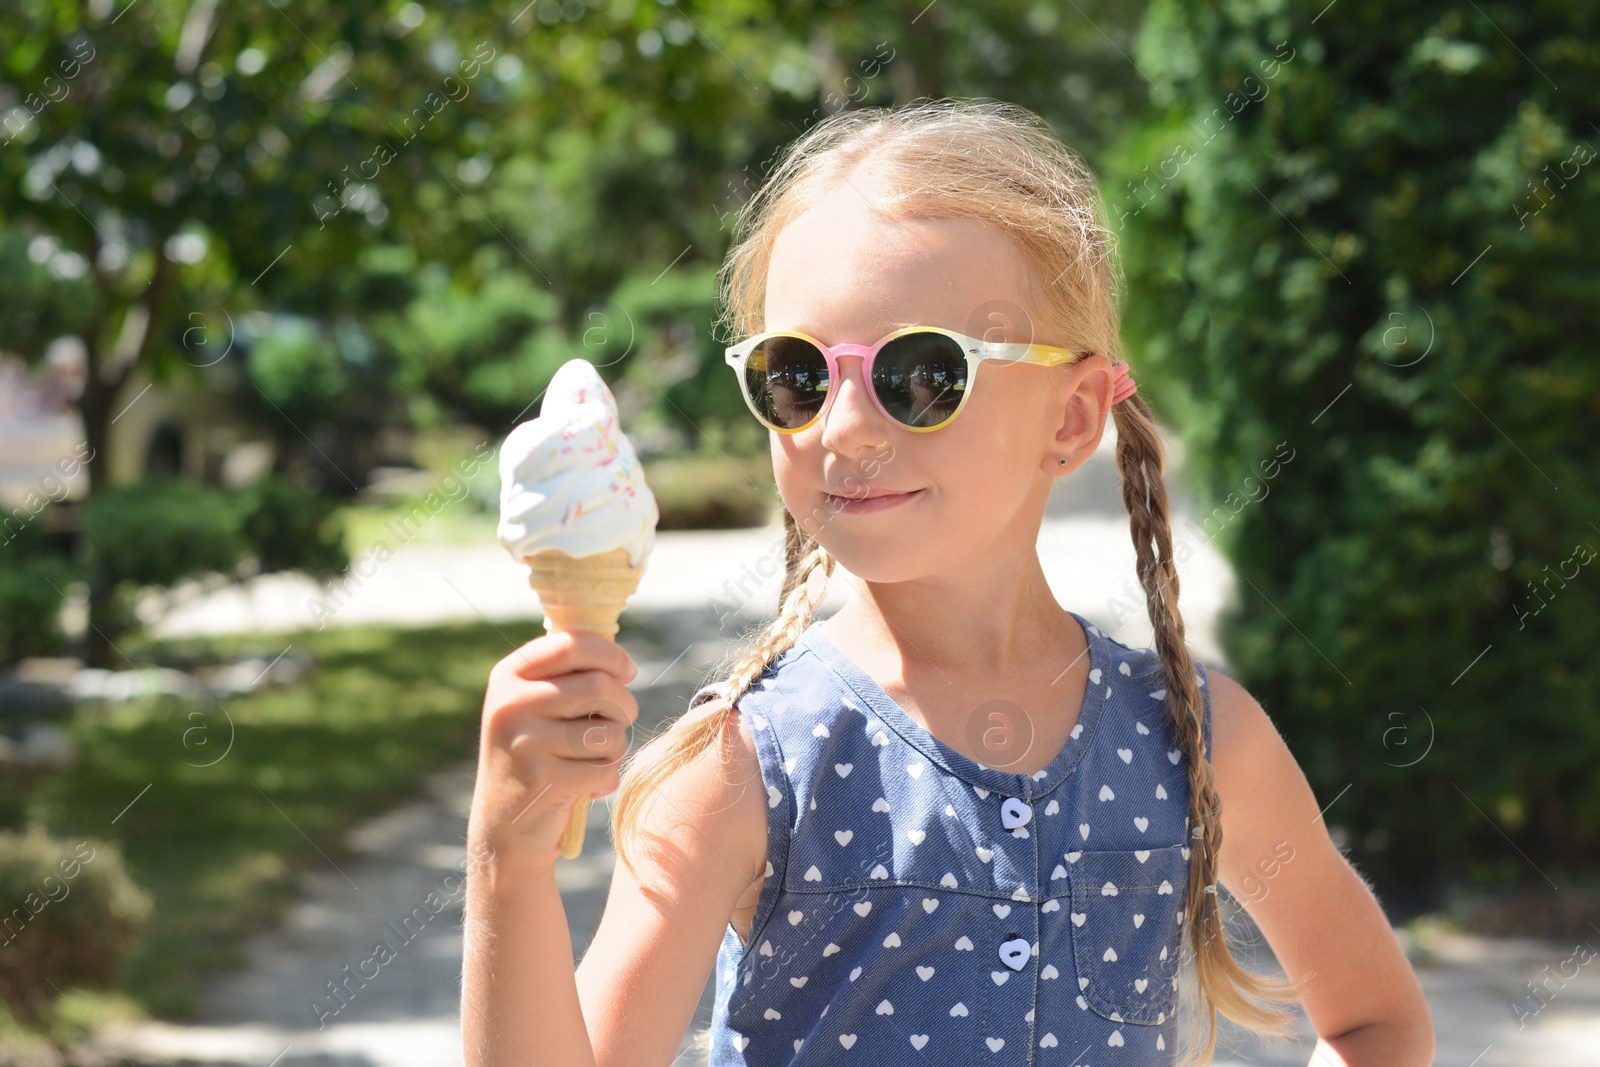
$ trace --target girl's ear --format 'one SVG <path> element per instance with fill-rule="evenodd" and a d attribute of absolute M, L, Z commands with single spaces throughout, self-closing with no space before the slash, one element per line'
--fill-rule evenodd
<path fill-rule="evenodd" d="M 1056 426 L 1051 446 L 1040 466 L 1050 476 L 1060 476 L 1074 471 L 1092 455 L 1102 438 L 1110 411 L 1114 385 L 1114 373 L 1108 358 L 1094 355 L 1068 368 L 1068 374 L 1062 376 L 1053 406 Z"/>

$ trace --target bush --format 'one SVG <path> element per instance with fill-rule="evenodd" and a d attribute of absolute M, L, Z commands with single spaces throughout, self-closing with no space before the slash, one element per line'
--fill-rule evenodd
<path fill-rule="evenodd" d="M 694 454 L 644 461 L 646 480 L 661 510 L 658 529 L 702 529 L 762 526 L 768 522 L 777 498 L 770 461 L 766 456 L 746 457 Z"/>
<path fill-rule="evenodd" d="M 312 492 L 284 479 L 269 475 L 258 480 L 242 493 L 239 530 L 247 549 L 257 557 L 262 572 L 302 569 L 323 579 L 346 571 L 349 564 L 342 528 L 335 515 L 339 502 L 332 496 Z"/>
<path fill-rule="evenodd" d="M 1237 673 L 1274 718 L 1320 797 L 1345 795 L 1329 818 L 1351 830 L 1351 858 L 1387 881 L 1435 890 L 1461 876 L 1531 877 L 1591 865 L 1600 841 L 1600 733 L 1588 711 L 1600 702 L 1600 619 L 1594 614 L 1593 501 L 1600 490 L 1600 449 L 1586 428 L 1600 415 L 1600 298 L 1592 250 L 1600 209 L 1587 101 L 1600 97 L 1600 10 L 1580 6 L 1377 2 L 1335 9 L 1319 20 L 1215 0 L 1155 0 L 1136 57 L 1151 79 L 1160 114 L 1126 141 L 1108 185 L 1112 219 L 1122 219 L 1131 292 L 1127 321 L 1135 371 L 1146 365 L 1195 418 L 1184 420 L 1188 462 L 1209 502 L 1251 496 L 1217 535 L 1241 580 L 1238 609 L 1223 620 L 1222 642 Z"/>
<path fill-rule="evenodd" d="M 208 572 L 232 575 L 240 560 L 245 546 L 239 532 L 238 504 L 233 493 L 180 480 L 154 480 L 96 491 L 85 507 L 84 530 L 90 547 L 92 580 L 110 587 L 126 582 L 142 586 L 169 586 L 186 577 Z"/>
<path fill-rule="evenodd" d="M 23 833 L 0 832 L 0 907 L 7 909 L 0 918 L 0 997 L 21 1020 L 42 1022 L 57 988 L 72 985 L 106 987 L 115 981 L 119 966 L 133 947 L 152 906 L 149 896 L 126 874 L 118 847 L 106 841 L 53 839 L 36 828 Z"/>
<path fill-rule="evenodd" d="M 59 625 L 61 607 L 75 574 L 69 560 L 63 554 L 51 550 L 31 526 L 19 532 L 11 541 L 0 545 L 0 664 L 12 663 L 25 656 L 46 655 L 58 652 L 66 642 Z"/>

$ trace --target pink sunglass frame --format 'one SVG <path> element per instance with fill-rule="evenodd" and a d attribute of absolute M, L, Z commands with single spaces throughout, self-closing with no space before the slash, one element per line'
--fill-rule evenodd
<path fill-rule="evenodd" d="M 798 434 L 813 426 L 827 414 L 838 392 L 834 383 L 842 381 L 837 362 L 841 356 L 860 356 L 863 360 L 862 373 L 874 406 L 885 419 L 896 426 L 912 432 L 932 432 L 950 425 L 961 413 L 975 388 L 980 366 L 988 359 L 1052 366 L 1076 361 L 1086 354 L 1051 345 L 1023 342 L 989 342 L 944 328 L 928 326 L 909 326 L 895 330 L 870 346 L 850 343 L 827 346 L 808 334 L 793 330 L 764 331 L 725 349 L 725 359 L 738 376 L 740 392 L 753 415 L 767 428 L 777 433 Z M 968 381 L 957 407 L 948 418 L 933 426 L 910 426 L 897 419 L 886 410 L 873 384 L 872 371 L 876 356 L 890 341 L 914 333 L 936 333 L 954 339 L 960 346 L 968 364 Z M 746 370 L 750 355 L 759 344 L 776 336 L 794 337 L 810 343 L 823 354 L 828 369 L 830 386 L 816 415 L 802 426 L 791 429 L 774 426 L 761 414 L 748 390 Z"/>

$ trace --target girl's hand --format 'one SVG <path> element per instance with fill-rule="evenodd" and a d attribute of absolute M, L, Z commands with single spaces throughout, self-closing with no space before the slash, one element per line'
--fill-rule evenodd
<path fill-rule="evenodd" d="M 638 703 L 625 687 L 637 674 L 637 664 L 616 642 L 588 632 L 565 632 L 541 636 L 513 651 L 491 668 L 482 715 L 479 762 L 469 818 L 469 839 L 475 850 L 487 845 L 498 862 L 523 868 L 552 869 L 558 854 L 559 840 L 575 801 L 582 796 L 600 797 L 618 789 L 620 765 L 628 749 L 628 728 L 638 717 Z"/>

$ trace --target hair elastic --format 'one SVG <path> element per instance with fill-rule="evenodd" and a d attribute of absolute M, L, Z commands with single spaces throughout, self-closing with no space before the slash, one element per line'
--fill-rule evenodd
<path fill-rule="evenodd" d="M 1113 405 L 1122 401 L 1135 394 L 1137 390 L 1137 385 L 1131 377 L 1127 360 L 1113 359 L 1113 368 L 1115 372 L 1114 389 L 1112 401 Z"/>

